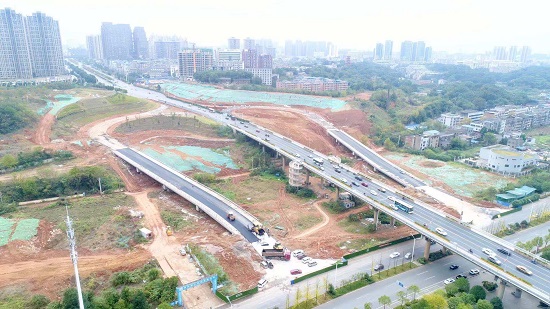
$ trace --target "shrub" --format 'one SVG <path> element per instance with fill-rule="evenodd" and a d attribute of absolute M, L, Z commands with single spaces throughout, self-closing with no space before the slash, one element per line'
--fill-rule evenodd
<path fill-rule="evenodd" d="M 475 298 L 476 302 L 481 299 L 485 299 L 486 297 L 486 293 L 482 286 L 476 285 L 470 289 L 470 293 L 468 294 L 472 294 Z"/>
<path fill-rule="evenodd" d="M 482 284 L 485 289 L 490 292 L 495 290 L 498 286 L 497 283 L 488 281 L 483 281 Z"/>

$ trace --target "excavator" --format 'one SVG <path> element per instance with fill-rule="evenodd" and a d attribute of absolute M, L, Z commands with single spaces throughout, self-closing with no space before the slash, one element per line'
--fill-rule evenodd
<path fill-rule="evenodd" d="M 167 226 L 166 229 L 166 234 L 167 236 L 171 236 L 173 235 L 173 231 L 171 227 L 172 226 Z"/>

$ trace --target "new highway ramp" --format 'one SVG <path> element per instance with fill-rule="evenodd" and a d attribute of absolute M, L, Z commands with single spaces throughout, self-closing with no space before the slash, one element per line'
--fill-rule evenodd
<path fill-rule="evenodd" d="M 209 208 L 225 220 L 227 213 L 231 211 L 235 214 L 236 220 L 232 221 L 227 220 L 227 223 L 231 224 L 241 235 L 250 242 L 258 241 L 258 237 L 249 231 L 248 227 L 252 226 L 252 222 L 221 200 L 216 197 L 210 192 L 208 192 L 186 179 L 180 174 L 174 172 L 157 163 L 138 152 L 129 148 L 115 150 L 115 153 L 119 153 L 138 164 L 149 172 L 152 172 L 160 178 L 188 194 L 195 199 Z"/>

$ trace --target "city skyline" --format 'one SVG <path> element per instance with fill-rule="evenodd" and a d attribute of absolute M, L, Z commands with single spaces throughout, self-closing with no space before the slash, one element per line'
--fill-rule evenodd
<path fill-rule="evenodd" d="M 434 50 L 452 52 L 483 53 L 492 51 L 494 46 L 531 46 L 535 53 L 550 53 L 550 42 L 540 39 L 548 36 L 550 31 L 536 24 L 543 16 L 543 10 L 534 9 L 538 3 L 528 0 L 519 7 L 514 7 L 494 1 L 479 3 L 472 1 L 442 1 L 422 0 L 409 3 L 395 0 L 382 3 L 357 3 L 347 0 L 329 7 L 320 6 L 312 2 L 268 1 L 251 5 L 250 1 L 237 1 L 226 3 L 220 0 L 214 0 L 207 3 L 176 3 L 166 0 L 157 1 L 153 4 L 143 1 L 119 1 L 115 3 L 101 0 L 88 4 L 67 2 L 59 0 L 45 3 L 36 0 L 20 1 L 9 0 L 2 6 L 11 8 L 25 15 L 40 11 L 59 21 L 64 47 L 86 46 L 86 36 L 99 34 L 102 22 L 145 27 L 147 35 L 175 35 L 184 37 L 200 46 L 211 47 L 226 46 L 228 37 L 244 39 L 248 37 L 258 39 L 267 38 L 276 41 L 281 49 L 286 40 L 330 41 L 342 49 L 352 49 L 371 50 L 377 43 L 391 40 L 395 42 L 410 41 L 429 41 Z M 189 26 L 204 24 L 204 27 Z"/>

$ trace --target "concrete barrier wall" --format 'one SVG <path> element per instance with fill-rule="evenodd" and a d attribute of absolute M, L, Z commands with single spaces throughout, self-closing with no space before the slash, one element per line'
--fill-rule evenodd
<path fill-rule="evenodd" d="M 226 229 L 231 233 L 237 235 L 241 235 L 238 230 L 229 223 L 225 218 L 221 216 L 216 213 L 206 205 L 202 203 L 190 195 L 186 192 L 176 187 L 159 176 L 151 171 L 150 171 L 131 159 L 119 152 L 115 150 L 115 154 L 157 181 L 165 186 L 169 189 L 181 196 L 198 207 Z M 177 173 L 156 161 L 147 157 L 147 158 L 156 163 L 168 169 L 173 173 L 179 176 L 184 176 L 178 173 Z M 212 196 L 218 198 L 218 194 L 212 194 Z"/>

